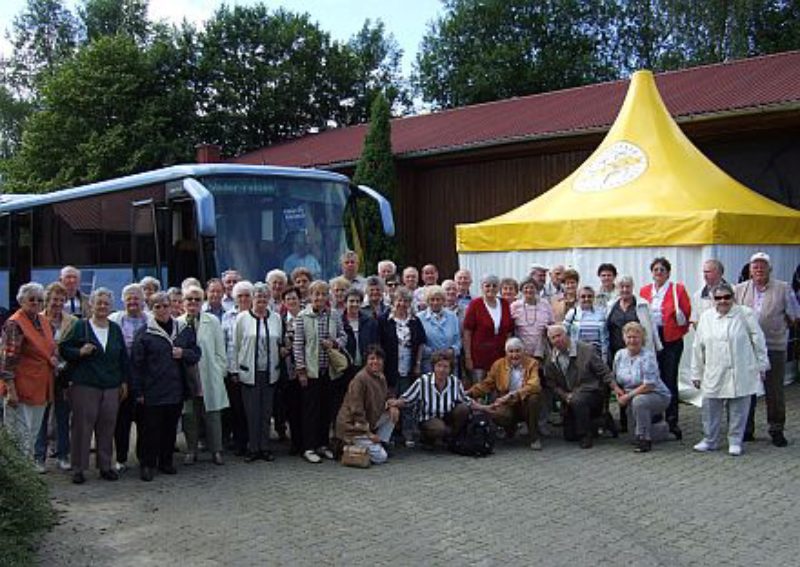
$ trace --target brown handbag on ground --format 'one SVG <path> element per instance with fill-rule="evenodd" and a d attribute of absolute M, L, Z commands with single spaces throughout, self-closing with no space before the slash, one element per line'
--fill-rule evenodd
<path fill-rule="evenodd" d="M 370 456 L 366 447 L 361 447 L 353 445 L 348 445 L 343 448 L 341 460 L 342 465 L 359 468 L 369 468 L 371 465 Z"/>

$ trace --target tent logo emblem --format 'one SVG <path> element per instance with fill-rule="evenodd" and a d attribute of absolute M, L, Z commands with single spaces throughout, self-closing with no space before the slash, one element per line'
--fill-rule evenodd
<path fill-rule="evenodd" d="M 647 156 L 641 148 L 631 142 L 623 141 L 618 141 L 603 150 L 584 166 L 573 182 L 573 189 L 578 192 L 585 193 L 599 192 L 614 189 L 635 180 L 645 172 L 648 166 Z"/>

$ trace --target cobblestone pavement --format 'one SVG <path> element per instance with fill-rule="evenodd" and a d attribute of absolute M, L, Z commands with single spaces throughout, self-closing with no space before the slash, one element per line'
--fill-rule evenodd
<path fill-rule="evenodd" d="M 46 476 L 63 519 L 43 540 L 38 554 L 42 565 L 162 566 L 269 565 L 637 565 L 798 565 L 800 520 L 800 384 L 787 388 L 789 448 L 776 449 L 767 442 L 762 404 L 758 405 L 759 435 L 740 459 L 723 452 L 696 455 L 690 448 L 700 437 L 699 410 L 683 405 L 684 441 L 659 443 L 651 454 L 636 455 L 624 440 L 600 439 L 590 451 L 555 439 L 546 439 L 543 452 L 532 452 L 520 441 L 499 441 L 496 454 L 483 460 L 420 450 L 401 450 L 387 465 L 364 471 L 333 464 L 311 465 L 280 450 L 276 462 L 247 464 L 231 457 L 223 468 L 212 465 L 208 458 L 193 467 L 180 466 L 178 475 L 143 484 L 132 469 L 116 484 L 100 480 L 92 472 L 82 486 L 71 485 L 69 476 L 52 471 Z"/>

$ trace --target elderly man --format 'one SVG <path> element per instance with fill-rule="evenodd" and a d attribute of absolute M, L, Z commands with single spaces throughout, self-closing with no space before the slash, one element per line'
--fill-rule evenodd
<path fill-rule="evenodd" d="M 545 380 L 557 397 L 561 400 L 564 419 L 564 436 L 567 441 L 579 440 L 581 448 L 587 449 L 593 446 L 592 420 L 603 415 L 603 382 L 614 389 L 615 385 L 613 374 L 592 345 L 578 341 L 572 341 L 563 325 L 557 324 L 548 327 L 547 334 L 552 348 L 546 359 L 544 370 Z"/>
<path fill-rule="evenodd" d="M 766 373 L 764 384 L 766 396 L 768 426 L 773 446 L 784 447 L 788 444 L 784 434 L 785 416 L 784 381 L 788 335 L 788 323 L 800 319 L 800 308 L 791 288 L 787 283 L 770 277 L 771 267 L 770 258 L 765 252 L 756 252 L 750 259 L 750 279 L 737 285 L 735 289 L 736 303 L 748 306 L 755 311 L 766 339 L 770 369 Z M 754 423 L 756 396 L 752 397 L 744 441 L 751 441 L 754 437 Z"/>
<path fill-rule="evenodd" d="M 516 424 L 522 422 L 527 423 L 530 446 L 532 450 L 542 450 L 538 429 L 539 401 L 541 390 L 539 378 L 539 362 L 535 359 L 524 354 L 524 346 L 520 338 L 512 337 L 505 342 L 505 357 L 494 362 L 485 378 L 470 388 L 467 393 L 472 398 L 478 398 L 488 395 L 496 396 L 493 402 L 487 406 L 476 404 L 476 408 L 486 410 L 492 417 L 494 422 L 505 429 L 509 437 L 513 436 Z"/>
<path fill-rule="evenodd" d="M 223 307 L 226 312 L 234 310 L 235 305 L 235 299 L 233 293 L 234 286 L 242 279 L 238 271 L 234 269 L 229 269 L 222 273 L 222 281 L 224 288 L 224 295 L 221 302 Z"/>
<path fill-rule="evenodd" d="M 724 266 L 719 260 L 713 259 L 708 259 L 703 262 L 702 269 L 704 281 L 704 285 L 702 289 L 694 293 L 692 297 L 692 310 L 690 318 L 692 324 L 696 327 L 702 313 L 707 310 L 714 307 L 714 301 L 712 295 L 712 291 L 718 284 L 726 282 L 723 277 L 724 271 Z"/>
<path fill-rule="evenodd" d="M 466 269 L 461 269 L 454 273 L 454 280 L 457 286 L 458 292 L 458 304 L 465 312 L 472 299 L 471 293 L 472 275 L 470 271 Z"/>
<path fill-rule="evenodd" d="M 561 297 L 563 294 L 563 277 L 565 270 L 564 265 L 556 265 L 551 268 L 550 273 L 550 281 L 545 286 L 543 296 L 551 299 Z"/>
<path fill-rule="evenodd" d="M 351 287 L 358 289 L 363 293 L 365 291 L 366 281 L 364 277 L 359 274 L 360 261 L 357 253 L 351 250 L 346 250 L 340 258 L 341 275 L 350 282 Z"/>
<path fill-rule="evenodd" d="M 61 269 L 60 274 L 59 281 L 66 289 L 67 294 L 63 309 L 65 314 L 72 315 L 79 318 L 87 318 L 90 314 L 88 298 L 82 295 L 80 291 L 81 277 L 81 272 L 73 266 L 66 266 Z"/>
<path fill-rule="evenodd" d="M 545 297 L 546 278 L 548 270 L 546 266 L 538 263 L 535 263 L 531 265 L 529 276 L 535 287 L 538 295 L 541 297 Z"/>

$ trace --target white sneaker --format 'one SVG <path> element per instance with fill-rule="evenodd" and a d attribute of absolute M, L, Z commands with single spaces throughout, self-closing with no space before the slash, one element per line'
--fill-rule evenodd
<path fill-rule="evenodd" d="M 68 471 L 72 470 L 71 462 L 67 459 L 59 459 L 58 462 L 58 466 L 61 471 Z"/>
<path fill-rule="evenodd" d="M 530 444 L 530 448 L 535 451 L 541 451 L 542 449 L 542 445 L 540 440 L 536 439 L 535 441 Z"/>
<path fill-rule="evenodd" d="M 36 460 L 38 461 L 34 461 L 33 466 L 34 470 L 39 474 L 43 474 L 47 472 L 44 461 L 40 461 Z"/>
<path fill-rule="evenodd" d="M 116 462 L 114 466 L 115 471 L 120 474 L 126 471 L 127 469 L 127 465 L 123 463 L 117 462 Z"/>
<path fill-rule="evenodd" d="M 334 455 L 331 449 L 325 446 L 319 448 L 315 453 L 320 457 L 330 460 L 334 460 Z"/>
<path fill-rule="evenodd" d="M 734 456 L 738 456 L 742 455 L 743 451 L 741 445 L 730 445 L 728 451 L 729 455 Z"/>
<path fill-rule="evenodd" d="M 308 450 L 303 453 L 303 458 L 310 463 L 317 464 L 322 462 L 321 457 L 315 452 L 311 450 Z"/>
<path fill-rule="evenodd" d="M 715 451 L 717 448 L 704 439 L 704 440 L 693 446 L 693 450 L 699 452 L 704 452 Z"/>

